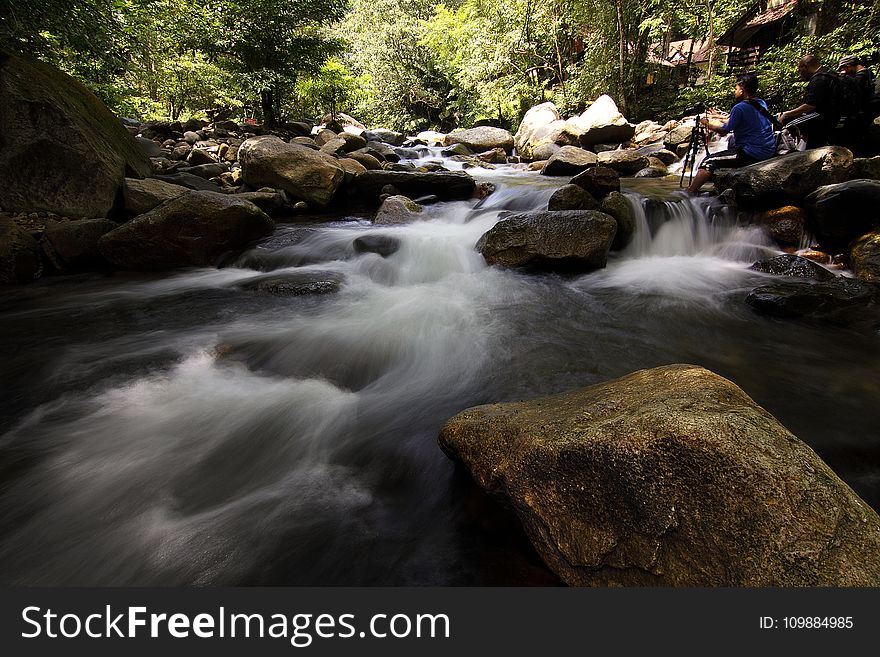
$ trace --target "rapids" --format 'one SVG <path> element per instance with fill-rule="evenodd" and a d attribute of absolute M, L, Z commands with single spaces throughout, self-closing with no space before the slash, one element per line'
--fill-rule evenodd
<path fill-rule="evenodd" d="M 435 438 L 444 420 L 471 405 L 544 395 L 617 377 L 637 369 L 675 362 L 698 363 L 734 381 L 813 448 L 869 503 L 880 509 L 880 342 L 876 333 L 763 318 L 742 303 L 748 290 L 768 279 L 747 269 L 751 262 L 776 253 L 760 232 L 739 226 L 717 200 L 670 197 L 668 181 L 632 181 L 626 191 L 640 223 L 635 240 L 600 272 L 570 277 L 489 268 L 472 246 L 504 211 L 543 208 L 559 181 L 504 168 L 475 174 L 499 186 L 487 200 L 428 205 L 423 222 L 385 228 L 357 219 L 310 225 L 280 224 L 275 233 L 226 267 L 167 274 L 64 277 L 3 294 L 0 324 L 5 351 L 0 409 L 0 583 L 33 585 L 232 584 L 435 585 L 553 583 L 512 519 L 481 495 L 439 450 Z M 332 276 L 343 282 L 336 294 L 284 297 L 249 290 L 246 284 L 268 274 Z M 401 248 L 388 257 L 354 251 L 352 240 L 367 234 L 394 237 Z M 437 153 L 425 148 L 417 157 L 436 160 Z"/>

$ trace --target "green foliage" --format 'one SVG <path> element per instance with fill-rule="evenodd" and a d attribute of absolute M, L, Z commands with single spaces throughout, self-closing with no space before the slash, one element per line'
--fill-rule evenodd
<path fill-rule="evenodd" d="M 357 105 L 362 96 L 361 89 L 369 82 L 364 78 L 358 78 L 337 59 L 329 59 L 316 74 L 300 78 L 295 87 L 291 106 L 292 114 L 302 116 L 318 117 L 328 114 L 334 115 L 341 112 L 357 114 Z"/>

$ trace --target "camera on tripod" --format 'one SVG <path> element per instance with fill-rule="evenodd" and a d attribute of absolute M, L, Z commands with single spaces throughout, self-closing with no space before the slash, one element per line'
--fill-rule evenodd
<path fill-rule="evenodd" d="M 684 110 L 681 115 L 681 118 L 688 116 L 703 114 L 706 112 L 706 106 L 703 102 L 699 102 Z"/>

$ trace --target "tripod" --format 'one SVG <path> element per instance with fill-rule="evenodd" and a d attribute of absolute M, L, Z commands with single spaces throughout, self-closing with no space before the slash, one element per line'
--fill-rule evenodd
<path fill-rule="evenodd" d="M 680 182 L 680 187 L 684 187 L 684 180 L 686 172 L 690 171 L 690 180 L 693 180 L 693 169 L 700 147 L 705 147 L 708 153 L 709 134 L 708 128 L 700 124 L 701 117 L 698 113 L 695 118 L 695 124 L 692 130 L 689 143 L 688 148 L 683 159 L 683 164 Z"/>

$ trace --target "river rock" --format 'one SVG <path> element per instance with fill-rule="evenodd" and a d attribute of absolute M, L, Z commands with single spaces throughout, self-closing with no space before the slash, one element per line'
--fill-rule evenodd
<path fill-rule="evenodd" d="M 805 221 L 805 214 L 801 208 L 794 206 L 786 206 L 767 211 L 758 215 L 756 223 L 765 227 L 770 237 L 781 244 L 795 246 L 799 245 L 802 239 Z"/>
<path fill-rule="evenodd" d="M 871 284 L 880 284 L 880 230 L 864 235 L 855 242 L 850 252 L 850 260 L 853 271 L 858 278 Z"/>
<path fill-rule="evenodd" d="M 285 205 L 285 200 L 283 194 L 276 191 L 253 191 L 251 192 L 244 192 L 236 194 L 235 198 L 251 202 L 268 215 L 275 217 L 282 213 Z"/>
<path fill-rule="evenodd" d="M 675 127 L 668 132 L 663 140 L 663 145 L 666 150 L 674 154 L 677 153 L 679 146 L 689 144 L 694 125 L 692 120 Z"/>
<path fill-rule="evenodd" d="M 398 162 L 401 158 L 400 154 L 393 148 L 381 142 L 368 142 L 365 148 L 355 152 L 365 152 L 375 157 L 381 161 L 386 161 L 394 163 Z"/>
<path fill-rule="evenodd" d="M 133 136 L 97 97 L 76 80 L 45 63 L 0 51 L 0 124 L 3 132 L 0 153 L 0 209 L 12 212 L 48 212 L 69 217 L 89 217 L 106 216 L 112 211 L 125 175 L 143 178 L 151 173 L 151 162 Z"/>
<path fill-rule="evenodd" d="M 80 271 L 104 267 L 108 264 L 99 251 L 98 242 L 102 236 L 118 227 L 117 223 L 104 219 L 86 219 L 71 221 L 48 221 L 43 234 L 42 243 L 43 251 L 55 268 L 61 271 Z"/>
<path fill-rule="evenodd" d="M 338 138 L 337 133 L 329 129 L 320 127 L 316 127 L 313 132 L 312 138 L 315 144 L 321 149 L 326 144 L 331 141 Z"/>
<path fill-rule="evenodd" d="M 160 157 L 164 154 L 161 146 L 152 140 L 140 136 L 136 136 L 135 139 L 137 143 L 147 157 Z"/>
<path fill-rule="evenodd" d="M 368 141 L 378 141 L 395 146 L 402 146 L 406 139 L 405 135 L 401 133 L 383 128 L 375 128 L 367 131 L 366 137 Z"/>
<path fill-rule="evenodd" d="M 547 163 L 541 171 L 541 175 L 552 176 L 572 176 L 596 165 L 598 157 L 595 153 L 573 146 L 563 146 L 549 159 Z"/>
<path fill-rule="evenodd" d="M 482 126 L 450 133 L 445 137 L 445 145 L 463 144 L 473 152 L 483 152 L 498 148 L 503 149 L 508 155 L 512 152 L 514 145 L 514 139 L 510 132 L 501 128 L 486 126 Z"/>
<path fill-rule="evenodd" d="M 390 225 L 410 223 L 422 218 L 422 207 L 407 197 L 402 195 L 395 195 L 385 199 L 379 209 L 373 223 L 381 225 Z"/>
<path fill-rule="evenodd" d="M 342 140 L 345 144 L 342 150 L 343 152 L 348 153 L 365 147 L 368 142 L 366 139 L 361 136 L 356 135 L 349 132 L 341 132 L 338 138 Z"/>
<path fill-rule="evenodd" d="M 177 197 L 187 192 L 189 188 L 179 185 L 170 183 L 154 178 L 141 179 L 125 178 L 123 184 L 123 199 L 126 212 L 132 216 L 136 216 L 147 212 L 164 202 Z"/>
<path fill-rule="evenodd" d="M 666 166 L 673 164 L 677 159 L 675 153 L 666 149 L 661 145 L 651 145 L 637 148 L 635 152 L 649 158 L 655 158 Z"/>
<path fill-rule="evenodd" d="M 535 400 L 473 407 L 448 420 L 439 434 L 439 444 L 446 454 L 462 463 L 482 488 L 514 509 L 534 547 L 551 570 L 572 586 L 877 586 L 880 582 L 880 518 L 805 444 L 731 382 L 699 366 L 669 365 L 633 373 L 612 381 Z"/>
<path fill-rule="evenodd" d="M 177 161 L 181 161 L 186 160 L 193 147 L 186 143 L 182 143 L 176 145 L 172 150 L 169 156 L 171 160 Z"/>
<path fill-rule="evenodd" d="M 183 132 L 183 140 L 188 144 L 192 146 L 201 140 L 201 136 L 197 132 L 190 130 Z"/>
<path fill-rule="evenodd" d="M 229 170 L 229 165 L 215 162 L 208 164 L 201 164 L 180 169 L 179 172 L 196 176 L 208 180 L 219 176 Z"/>
<path fill-rule="evenodd" d="M 870 158 L 855 158 L 851 172 L 851 178 L 854 179 L 880 180 L 880 156 L 875 156 Z"/>
<path fill-rule="evenodd" d="M 338 159 L 338 163 L 343 169 L 347 175 L 347 180 L 368 170 L 367 168 L 357 160 L 346 157 Z"/>
<path fill-rule="evenodd" d="M 793 282 L 777 283 L 759 287 L 751 291 L 746 298 L 746 302 L 758 312 L 775 317 L 788 318 L 808 317 L 842 323 L 848 323 L 863 316 L 873 308 L 875 319 L 877 314 L 876 307 L 877 291 L 875 287 L 859 280 L 840 277 L 836 277 L 832 280 L 817 283 L 803 282 Z"/>
<path fill-rule="evenodd" d="M 505 150 L 501 148 L 496 148 L 485 152 L 479 153 L 474 157 L 483 162 L 493 164 L 503 164 L 507 163 L 507 156 Z"/>
<path fill-rule="evenodd" d="M 239 159 L 241 163 L 243 180 L 255 189 L 266 186 L 283 190 L 295 198 L 303 200 L 311 206 L 324 207 L 330 203 L 344 177 L 344 171 L 333 156 L 296 144 L 285 143 L 274 135 L 247 139 L 239 148 Z"/>
<path fill-rule="evenodd" d="M 382 163 L 374 156 L 360 151 L 356 151 L 347 154 L 347 158 L 357 161 L 368 170 L 382 170 Z"/>
<path fill-rule="evenodd" d="M 754 271 L 776 275 L 800 278 L 818 281 L 829 281 L 835 279 L 836 275 L 815 262 L 793 254 L 782 254 L 771 259 L 754 263 L 750 268 Z"/>
<path fill-rule="evenodd" d="M 610 168 L 602 166 L 596 166 L 585 171 L 572 178 L 571 184 L 575 184 L 583 188 L 597 199 L 601 199 L 613 192 L 619 192 L 621 188 L 620 183 L 619 174 L 614 170 Z"/>
<path fill-rule="evenodd" d="M 320 147 L 320 151 L 332 155 L 337 155 L 342 152 L 346 146 L 345 140 L 338 138 L 334 138 L 324 144 Z"/>
<path fill-rule="evenodd" d="M 517 152 L 525 161 L 532 161 L 540 159 L 548 159 L 553 155 L 552 146 L 557 145 L 578 145 L 577 137 L 567 133 L 567 123 L 561 119 L 556 107 L 551 101 L 530 108 L 525 115 L 514 137 Z M 544 146 L 551 150 L 541 150 L 539 158 L 539 150 Z"/>
<path fill-rule="evenodd" d="M 328 294 L 337 292 L 341 285 L 341 276 L 325 272 L 314 273 L 296 272 L 281 274 L 273 274 L 253 279 L 241 284 L 239 288 L 273 296 L 299 296 Z"/>
<path fill-rule="evenodd" d="M 509 267 L 529 266 L 586 270 L 602 268 L 606 265 L 608 253 L 616 231 L 616 223 L 613 218 L 601 212 L 588 210 L 584 211 L 533 212 L 516 214 L 501 220 L 479 239 L 476 248 L 490 265 L 499 265 Z"/>
<path fill-rule="evenodd" d="M 29 233 L 17 225 L 10 217 L 0 215 L 0 284 L 17 284 L 31 282 L 41 274 L 42 266 L 39 251 L 39 244 Z"/>
<path fill-rule="evenodd" d="M 576 185 L 569 184 L 561 187 L 553 193 L 548 202 L 548 210 L 553 211 L 576 210 L 593 210 L 598 209 L 599 204 L 593 196 L 581 187 Z"/>
<path fill-rule="evenodd" d="M 214 164 L 216 161 L 214 157 L 209 153 L 199 148 L 192 148 L 188 154 L 187 161 L 190 165 L 194 166 L 208 164 Z"/>
<path fill-rule="evenodd" d="M 851 151 L 839 146 L 829 146 L 779 156 L 741 168 L 718 170 L 715 175 L 715 185 L 717 192 L 732 189 L 740 206 L 765 208 L 776 207 L 789 204 L 799 205 L 798 201 L 819 187 L 838 183 L 848 180 L 853 160 Z"/>
<path fill-rule="evenodd" d="M 635 133 L 635 126 L 629 123 L 619 111 L 613 99 L 607 95 L 602 95 L 594 101 L 584 113 L 577 117 L 572 117 L 566 122 L 570 133 L 576 136 L 581 146 L 585 148 L 589 148 L 597 144 L 609 143 L 618 144 L 628 142 L 632 139 Z"/>
<path fill-rule="evenodd" d="M 806 198 L 807 226 L 823 246 L 836 252 L 845 249 L 850 242 L 880 226 L 880 181 L 868 180 L 855 180 L 838 184 L 818 188 Z"/>
<path fill-rule="evenodd" d="M 473 178 L 465 172 L 433 172 L 368 171 L 357 176 L 353 183 L 356 190 L 366 201 L 377 202 L 385 185 L 392 185 L 401 194 L 411 198 L 430 195 L 435 195 L 443 200 L 457 200 L 469 198 L 474 191 L 476 184 Z"/>
<path fill-rule="evenodd" d="M 156 270 L 190 266 L 207 266 L 215 263 L 225 252 L 242 248 L 248 243 L 270 233 L 274 228 L 274 222 L 254 204 L 231 195 L 212 192 L 192 191 L 171 200 L 104 235 L 99 241 L 99 250 L 108 261 L 123 269 Z"/>
<path fill-rule="evenodd" d="M 374 253 L 383 257 L 387 257 L 397 252 L 400 246 L 400 241 L 395 237 L 388 235 L 382 235 L 372 234 L 363 236 L 356 238 L 353 242 L 353 247 L 356 252 L 361 253 Z"/>
<path fill-rule="evenodd" d="M 598 164 L 612 169 L 623 175 L 632 175 L 648 166 L 648 158 L 640 154 L 633 150 L 616 150 L 599 153 L 598 158 Z"/>
<path fill-rule="evenodd" d="M 601 202 L 599 210 L 613 217 L 617 223 L 617 231 L 611 246 L 611 250 L 622 250 L 631 242 L 636 230 L 636 218 L 632 205 L 624 195 L 617 191 L 611 191 Z"/>

